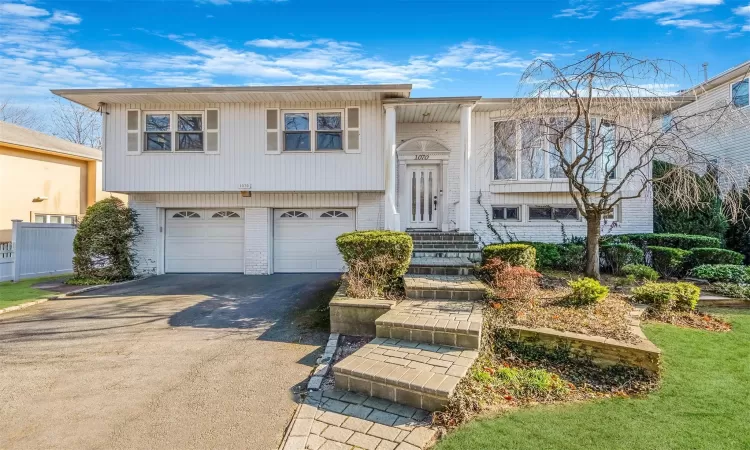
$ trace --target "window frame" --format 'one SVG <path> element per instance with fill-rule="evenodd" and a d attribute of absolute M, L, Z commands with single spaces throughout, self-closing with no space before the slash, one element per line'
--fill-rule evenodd
<path fill-rule="evenodd" d="M 142 153 L 169 153 L 174 152 L 175 143 L 174 142 L 174 116 L 173 111 L 143 111 L 142 114 Z M 148 141 L 147 137 L 149 133 L 158 134 L 163 134 L 170 133 L 170 150 L 151 150 L 147 149 Z M 147 131 L 147 117 L 150 115 L 168 115 L 170 118 L 170 124 L 169 131 Z"/>
<path fill-rule="evenodd" d="M 141 141 L 139 144 L 140 150 L 140 154 L 164 154 L 168 153 L 191 154 L 217 154 L 220 152 L 207 152 L 207 133 L 212 132 L 218 133 L 219 129 L 209 131 L 206 122 L 208 110 L 216 110 L 218 113 L 218 121 L 220 122 L 220 109 L 212 107 L 199 110 L 173 110 L 169 111 L 151 110 L 140 110 L 140 122 L 141 128 L 139 135 Z M 171 141 L 170 150 L 147 150 L 147 133 L 169 133 L 171 136 Z M 180 133 L 184 134 L 193 133 L 202 133 L 202 150 L 179 150 L 177 140 Z M 180 115 L 200 115 L 202 128 L 201 132 L 178 131 L 177 121 Z M 162 132 L 150 131 L 146 131 L 146 123 L 148 115 L 168 115 L 170 118 L 170 130 Z M 219 142 L 217 139 L 217 146 Z"/>
<path fill-rule="evenodd" d="M 582 217 L 578 208 L 574 205 L 541 205 L 533 204 L 526 206 L 527 210 L 527 218 L 528 222 L 536 222 L 547 223 L 560 221 L 563 222 L 581 222 Z M 551 210 L 550 215 L 551 219 L 532 219 L 530 210 L 532 208 L 548 208 Z M 559 219 L 555 217 L 555 209 L 561 209 L 564 208 L 571 208 L 575 210 L 576 218 L 574 219 Z"/>
<path fill-rule="evenodd" d="M 750 77 L 746 77 L 734 82 L 729 83 L 729 103 L 734 107 L 741 109 L 750 107 Z M 741 106 L 736 105 L 734 102 L 734 86 L 741 83 L 748 83 L 748 104 Z"/>
<path fill-rule="evenodd" d="M 78 215 L 74 214 L 54 213 L 32 213 L 33 224 L 34 223 L 53 224 L 74 225 L 78 223 Z M 54 216 L 55 217 L 60 217 L 60 223 L 54 223 L 50 222 L 50 218 Z M 64 222 L 65 218 L 72 218 L 72 222 L 67 224 Z M 36 219 L 38 217 L 44 217 L 44 222 L 37 222 Z"/>
<path fill-rule="evenodd" d="M 282 143 L 280 153 L 298 154 L 329 153 L 345 152 L 347 145 L 346 140 L 347 127 L 346 108 L 335 108 L 329 109 L 313 109 L 309 110 L 295 109 L 279 109 L 280 130 Z M 287 133 L 285 117 L 286 114 L 308 114 L 309 122 L 309 130 L 306 132 L 310 134 L 310 150 L 287 150 L 286 145 L 286 135 Z M 336 130 L 317 130 L 317 120 L 318 114 L 325 114 L 327 113 L 335 113 L 339 114 L 341 118 L 340 129 Z M 341 149 L 317 149 L 317 140 L 319 131 L 321 133 L 337 133 L 341 135 Z M 290 131 L 290 133 L 304 133 L 301 131 Z"/>
<path fill-rule="evenodd" d="M 492 221 L 503 222 L 522 222 L 523 220 L 522 213 L 522 209 L 521 205 L 492 205 L 491 207 L 492 217 Z M 514 218 L 508 219 L 507 216 L 507 209 L 517 209 L 517 218 L 513 219 Z M 504 211 L 503 218 L 495 218 L 495 208 L 502 208 Z"/>
<path fill-rule="evenodd" d="M 204 109 L 199 111 L 174 111 L 173 141 L 173 152 L 178 153 L 206 153 L 206 114 Z M 178 138 L 180 133 L 185 134 L 195 134 L 199 133 L 202 134 L 202 150 L 179 150 Z M 180 115 L 201 115 L 201 131 L 199 132 L 191 131 L 193 132 L 185 131 L 182 132 L 178 130 L 178 121 Z"/>

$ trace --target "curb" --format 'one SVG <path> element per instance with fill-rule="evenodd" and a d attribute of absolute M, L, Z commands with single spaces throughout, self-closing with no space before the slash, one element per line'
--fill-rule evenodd
<path fill-rule="evenodd" d="M 308 391 L 315 391 L 319 390 L 325 377 L 330 369 L 330 365 L 332 361 L 338 346 L 338 342 L 340 334 L 338 333 L 331 333 L 326 347 L 322 356 L 318 358 L 316 367 L 308 383 L 307 388 Z"/>
<path fill-rule="evenodd" d="M 46 302 L 51 298 L 44 298 L 24 303 L 0 309 L 0 314 L 11 312 L 23 309 L 42 303 Z"/>

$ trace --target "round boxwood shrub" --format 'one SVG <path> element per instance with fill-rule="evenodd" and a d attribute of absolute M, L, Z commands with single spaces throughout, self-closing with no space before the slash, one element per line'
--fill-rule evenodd
<path fill-rule="evenodd" d="M 568 300 L 575 305 L 584 306 L 599 303 L 608 295 L 609 289 L 598 281 L 591 278 L 580 278 L 582 279 L 568 281 L 568 286 L 572 289 L 572 293 L 568 296 Z"/>
<path fill-rule="evenodd" d="M 741 265 L 744 260 L 744 255 L 738 252 L 726 249 L 712 248 L 696 248 L 691 250 L 690 265 L 694 267 L 707 264 L 718 264 Z"/>
<path fill-rule="evenodd" d="M 665 277 L 672 277 L 682 275 L 686 264 L 690 256 L 691 252 L 686 250 L 675 248 L 655 246 L 649 246 L 648 250 L 650 253 L 652 267 L 661 275 Z"/>
<path fill-rule="evenodd" d="M 125 205 L 121 199 L 111 197 L 99 201 L 88 207 L 85 215 L 79 226 L 73 244 L 74 255 L 73 260 L 73 268 L 76 274 L 71 283 L 86 284 L 96 284 L 100 282 L 125 280 L 133 278 L 134 274 L 135 256 L 133 249 L 134 240 L 143 232 L 137 221 L 137 213 Z"/>
<path fill-rule="evenodd" d="M 706 280 L 710 282 L 720 282 L 743 283 L 748 281 L 748 276 L 747 267 L 741 265 L 719 264 L 710 265 L 710 264 L 696 266 L 690 271 L 690 275 L 693 277 Z"/>
<path fill-rule="evenodd" d="M 612 273 L 619 275 L 621 273 L 624 266 L 634 264 L 641 264 L 644 260 L 644 252 L 638 247 L 632 244 L 626 243 L 605 244 L 601 246 L 602 266 L 606 268 L 611 269 Z"/>
<path fill-rule="evenodd" d="M 641 264 L 627 264 L 622 269 L 622 274 L 627 276 L 631 276 L 637 280 L 655 281 L 659 278 L 659 274 L 652 268 L 648 266 Z"/>
<path fill-rule="evenodd" d="M 649 234 L 628 234 L 618 235 L 614 237 L 617 241 L 631 243 L 641 248 L 656 246 L 659 247 L 668 247 L 686 250 L 690 250 L 694 248 L 718 248 L 722 247 L 720 239 L 713 237 L 698 235 L 659 233 L 651 233 Z"/>
<path fill-rule="evenodd" d="M 508 263 L 512 266 L 519 266 L 534 269 L 536 268 L 536 250 L 532 245 L 520 243 L 509 243 L 505 244 L 492 244 L 484 247 L 482 251 L 483 262 L 485 263 L 491 259 L 495 258 L 499 258 L 503 261 Z"/>
<path fill-rule="evenodd" d="M 657 309 L 669 311 L 672 310 L 678 310 L 689 311 L 695 309 L 700 296 L 700 289 L 696 286 L 690 283 L 685 282 L 669 283 L 657 283 L 651 282 L 632 290 L 634 301 L 650 305 Z"/>
<path fill-rule="evenodd" d="M 337 247 L 347 265 L 351 266 L 354 261 L 370 261 L 380 256 L 390 256 L 393 260 L 393 264 L 387 271 L 389 278 L 394 279 L 401 277 L 407 272 L 411 259 L 413 248 L 413 243 L 411 238 L 407 233 L 390 231 L 358 231 L 341 234 L 336 240 Z"/>

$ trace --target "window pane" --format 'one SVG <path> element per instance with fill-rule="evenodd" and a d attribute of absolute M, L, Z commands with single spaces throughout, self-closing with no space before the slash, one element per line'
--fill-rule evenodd
<path fill-rule="evenodd" d="M 34 219 L 35 223 L 45 223 L 46 217 L 45 215 L 37 214 Z"/>
<path fill-rule="evenodd" d="M 170 114 L 146 114 L 146 126 L 145 131 L 170 131 Z"/>
<path fill-rule="evenodd" d="M 199 114 L 179 114 L 178 117 L 178 127 L 177 131 L 202 131 L 202 116 Z"/>
<path fill-rule="evenodd" d="M 309 115 L 306 113 L 285 113 L 284 116 L 285 126 L 285 130 L 292 131 L 305 131 L 309 130 Z"/>
<path fill-rule="evenodd" d="M 550 121 L 547 138 L 546 138 L 549 143 L 549 169 L 551 178 L 566 178 L 562 168 L 560 155 L 561 151 L 566 162 L 570 164 L 573 160 L 573 151 L 574 143 L 571 137 L 573 131 L 569 129 L 562 138 L 558 144 L 557 139 L 564 132 L 570 121 L 568 118 L 555 118 Z M 562 148 L 558 148 L 560 145 Z"/>
<path fill-rule="evenodd" d="M 537 122 L 532 123 L 523 123 L 521 129 L 521 138 L 522 143 L 521 152 L 521 178 L 526 179 L 537 179 L 544 178 L 545 174 L 544 161 L 545 163 L 545 153 L 543 149 L 543 140 L 541 128 L 541 124 Z"/>
<path fill-rule="evenodd" d="M 750 84 L 750 79 L 746 79 L 733 85 L 732 86 L 732 102 L 735 106 L 740 107 L 748 106 L 750 103 L 750 96 L 749 92 Z"/>
<path fill-rule="evenodd" d="M 498 207 L 493 207 L 492 210 L 492 218 L 495 220 L 503 220 L 504 218 L 504 208 Z"/>
<path fill-rule="evenodd" d="M 553 215 L 554 219 L 559 220 L 578 220 L 578 214 L 577 208 L 573 207 L 574 208 L 562 208 L 556 207 L 558 208 L 553 208 Z"/>
<path fill-rule="evenodd" d="M 75 216 L 64 216 L 63 221 L 64 224 L 73 224 L 75 221 Z"/>
<path fill-rule="evenodd" d="M 515 122 L 504 121 L 506 122 L 495 122 L 494 127 L 494 146 L 495 150 L 494 155 L 494 178 L 498 180 L 511 179 L 516 179 L 516 143 Z"/>
<path fill-rule="evenodd" d="M 317 130 L 341 130 L 341 113 L 317 113 Z"/>
<path fill-rule="evenodd" d="M 321 150 L 339 150 L 343 149 L 342 140 L 342 132 L 335 133 L 329 132 L 317 132 L 317 140 L 316 149 Z"/>
<path fill-rule="evenodd" d="M 601 130 L 601 137 L 603 144 L 603 156 L 605 173 L 609 173 L 611 169 L 612 171 L 608 177 L 611 179 L 616 177 L 616 171 L 614 170 L 616 163 L 616 157 L 615 152 L 616 140 L 615 125 L 611 123 L 602 123 Z"/>
<path fill-rule="evenodd" d="M 520 219 L 518 214 L 519 210 L 516 206 L 516 208 L 506 208 L 506 219 L 509 220 L 516 220 Z"/>
<path fill-rule="evenodd" d="M 308 132 L 306 133 L 285 133 L 284 140 L 285 138 L 285 145 L 284 149 L 290 151 L 307 151 L 311 150 L 310 143 L 310 133 Z"/>
<path fill-rule="evenodd" d="M 178 141 L 178 145 L 177 150 L 199 151 L 203 150 L 203 133 L 178 133 L 177 137 Z"/>
<path fill-rule="evenodd" d="M 529 220 L 552 220 L 552 208 L 548 207 L 529 207 Z"/>
<path fill-rule="evenodd" d="M 60 224 L 61 222 L 61 216 L 50 216 L 49 219 L 49 223 L 56 224 Z"/>
<path fill-rule="evenodd" d="M 171 151 L 171 133 L 145 133 L 146 137 L 146 141 L 145 150 L 150 151 Z"/>

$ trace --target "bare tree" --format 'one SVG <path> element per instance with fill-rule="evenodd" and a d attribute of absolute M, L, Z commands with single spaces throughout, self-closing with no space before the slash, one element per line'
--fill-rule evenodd
<path fill-rule="evenodd" d="M 39 116 L 34 113 L 29 106 L 24 107 L 16 105 L 10 98 L 5 98 L 0 100 L 0 121 L 2 121 L 28 128 L 37 129 L 40 127 L 41 123 Z"/>
<path fill-rule="evenodd" d="M 79 144 L 101 149 L 101 119 L 100 114 L 82 106 L 63 99 L 57 98 L 52 115 L 52 119 L 53 135 Z"/>
<path fill-rule="evenodd" d="M 579 213 L 587 223 L 586 276 L 599 278 L 599 243 L 604 219 L 621 202 L 651 194 L 654 184 L 661 183 L 671 186 L 667 195 L 653 199 L 683 209 L 695 207 L 705 196 L 706 183 L 700 183 L 694 173 L 704 173 L 709 167 L 730 186 L 747 175 L 703 150 L 706 139 L 723 132 L 733 118 L 733 107 L 725 101 L 700 110 L 693 108 L 675 109 L 694 100 L 665 92 L 675 87 L 675 76 L 684 73 L 684 68 L 671 61 L 638 59 L 622 53 L 610 52 L 593 54 L 573 64 L 558 67 L 553 61 L 537 60 L 525 71 L 520 84 L 522 91 L 506 115 L 507 121 L 496 123 L 493 141 L 495 178 L 513 178 L 517 157 L 522 178 L 544 178 L 547 169 L 551 178 L 566 180 L 567 190 Z M 739 200 L 728 197 L 723 208 L 731 218 L 740 214 Z M 654 159 L 671 163 L 669 170 L 655 178 L 651 170 Z"/>

